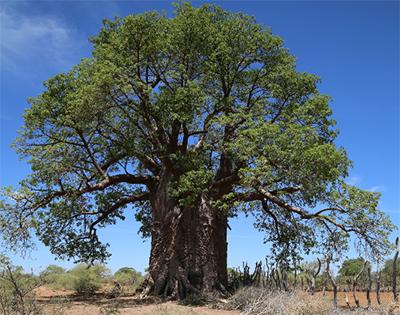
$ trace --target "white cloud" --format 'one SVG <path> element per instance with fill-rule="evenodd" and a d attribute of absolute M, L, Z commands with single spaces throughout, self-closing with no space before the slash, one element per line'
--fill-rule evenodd
<path fill-rule="evenodd" d="M 374 192 L 384 192 L 385 190 L 385 186 L 379 185 L 375 186 L 373 186 L 367 189 L 367 191 Z"/>
<path fill-rule="evenodd" d="M 2 35 L 1 48 L 18 55 L 29 53 L 27 49 L 35 45 L 38 41 L 45 40 L 54 45 L 58 45 L 67 40 L 69 31 L 55 20 L 50 18 L 30 18 L 22 16 L 19 17 L 10 13 L 5 11 L 1 11 L 0 15 L 2 31 Z"/>
<path fill-rule="evenodd" d="M 31 63 L 45 64 L 48 66 L 66 67 L 70 66 L 71 57 L 81 44 L 81 40 L 77 38 L 76 33 L 57 18 L 46 16 L 32 16 L 24 15 L 14 10 L 3 8 L 0 9 L 0 49 L 2 62 L 2 66 L 13 71 L 21 70 Z"/>
<path fill-rule="evenodd" d="M 356 186 L 361 184 L 362 180 L 361 177 L 357 176 L 352 176 L 348 178 L 344 181 L 349 185 Z M 370 192 L 384 192 L 386 189 L 386 187 L 382 185 L 377 185 L 364 189 Z"/>

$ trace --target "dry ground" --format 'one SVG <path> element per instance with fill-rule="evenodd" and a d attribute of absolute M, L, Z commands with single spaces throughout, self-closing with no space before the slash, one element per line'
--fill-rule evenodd
<path fill-rule="evenodd" d="M 232 311 L 211 309 L 207 307 L 193 307 L 178 305 L 176 303 L 168 302 L 158 304 L 138 305 L 127 303 L 122 303 L 118 305 L 119 314 L 124 315 L 214 315 L 236 315 L 240 312 Z M 71 306 L 64 307 L 64 315 L 95 315 L 102 314 L 100 309 L 106 310 L 108 307 L 109 313 L 105 312 L 104 314 L 112 314 L 110 310 L 114 309 L 112 304 L 103 303 L 73 302 Z M 45 315 L 54 315 L 60 308 L 60 306 L 48 304 L 45 308 Z"/>
<path fill-rule="evenodd" d="M 85 298 L 74 295 L 72 291 L 55 290 L 47 287 L 42 287 L 37 290 L 37 299 L 43 306 L 46 315 L 104 315 L 108 314 L 135 315 L 240 315 L 239 311 L 215 309 L 207 306 L 188 306 L 180 305 L 174 302 L 163 302 L 155 300 L 141 300 L 133 296 L 123 297 L 115 299 L 109 299 L 104 293 L 100 293 L 93 297 Z M 388 292 L 381 292 L 381 298 L 382 304 L 386 306 L 390 305 L 392 301 L 392 294 Z M 346 300 L 346 293 L 338 292 L 338 305 L 344 309 L 347 309 Z M 367 307 L 367 302 L 365 292 L 356 292 L 362 307 Z M 321 291 L 315 294 L 320 299 L 332 300 L 333 292 L 327 292 L 323 298 Z M 377 306 L 375 292 L 371 296 L 373 306 Z M 354 300 L 351 293 L 347 293 L 351 305 L 354 306 Z M 119 313 L 112 312 L 117 306 Z"/>
<path fill-rule="evenodd" d="M 341 307 L 347 307 L 346 300 L 346 294 L 347 294 L 349 301 L 350 305 L 355 308 L 355 304 L 353 296 L 351 292 L 338 292 L 338 305 Z M 391 304 L 393 300 L 393 294 L 390 292 L 381 292 L 380 297 L 381 295 L 381 301 L 382 305 L 387 306 Z M 360 302 L 360 306 L 363 307 L 367 307 L 368 303 L 367 304 L 366 292 L 356 292 L 356 295 Z M 378 304 L 376 298 L 376 294 L 375 292 L 371 292 L 371 298 L 372 306 L 374 307 L 378 307 Z M 333 292 L 326 292 L 326 297 L 330 299 L 331 300 L 333 300 Z M 322 295 L 321 291 L 315 294 L 322 296 Z"/>
<path fill-rule="evenodd" d="M 45 315 L 84 315 L 115 314 L 111 311 L 117 307 L 120 315 L 215 315 L 237 315 L 241 313 L 237 311 L 232 311 L 215 309 L 205 306 L 189 306 L 179 305 L 174 302 L 163 302 L 155 300 L 140 300 L 132 296 L 113 299 L 108 299 L 105 295 L 100 293 L 94 297 L 85 298 L 74 295 L 72 291 L 59 290 L 55 290 L 45 287 L 41 287 L 36 291 L 37 299 L 43 306 Z M 104 313 L 101 313 L 102 309 Z"/>

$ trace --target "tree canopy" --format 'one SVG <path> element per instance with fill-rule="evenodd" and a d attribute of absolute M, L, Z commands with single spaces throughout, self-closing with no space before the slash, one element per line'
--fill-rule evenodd
<path fill-rule="evenodd" d="M 351 163 L 344 149 L 334 143 L 337 133 L 329 104 L 331 97 L 318 93 L 318 76 L 297 71 L 295 59 L 283 45 L 283 40 L 249 16 L 225 11 L 217 6 L 207 4 L 196 9 L 187 3 L 180 3 L 171 19 L 158 12 L 148 12 L 105 21 L 98 35 L 89 39 L 93 44 L 93 56 L 83 60 L 68 72 L 59 74 L 46 81 L 44 92 L 28 101 L 30 105 L 24 115 L 25 123 L 15 144 L 16 151 L 29 162 L 33 172 L 16 189 L 6 188 L 0 206 L 0 232 L 9 245 L 15 246 L 28 240 L 32 231 L 57 256 L 84 261 L 102 260 L 108 257 L 107 244 L 98 238 L 97 230 L 125 219 L 125 209 L 131 205 L 135 211 L 135 218 L 142 223 L 141 233 L 150 236 L 153 222 L 151 198 L 156 186 L 163 182 L 166 170 L 173 175 L 169 193 L 182 208 L 197 203 L 203 194 L 213 195 L 211 202 L 214 207 L 233 216 L 240 211 L 252 213 L 257 217 L 256 227 L 266 232 L 266 241 L 271 243 L 275 254 L 285 257 L 314 248 L 327 235 L 341 231 L 347 235 L 354 234 L 363 246 L 375 255 L 383 255 L 389 247 L 387 238 L 393 227 L 388 217 L 378 209 L 379 193 L 366 191 L 345 183 Z"/>

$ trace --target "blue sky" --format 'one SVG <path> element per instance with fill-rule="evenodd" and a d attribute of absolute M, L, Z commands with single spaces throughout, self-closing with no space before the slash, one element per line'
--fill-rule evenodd
<path fill-rule="evenodd" d="M 233 11 L 240 11 L 255 16 L 257 21 L 272 28 L 273 33 L 279 35 L 284 39 L 286 47 L 297 57 L 298 69 L 319 75 L 322 79 L 320 90 L 332 96 L 331 106 L 341 132 L 336 143 L 345 147 L 354 164 L 348 181 L 365 189 L 382 192 L 380 207 L 391 216 L 396 225 L 400 225 L 400 162 L 399 91 L 399 2 L 395 1 L 336 1 L 278 1 L 216 1 L 220 6 Z M 65 71 L 91 53 L 91 45 L 86 39 L 98 32 L 103 19 L 151 10 L 164 10 L 170 15 L 173 9 L 169 1 L 9 1 L 0 1 L 0 50 L 1 56 L 0 107 L 0 186 L 15 185 L 29 173 L 29 166 L 18 158 L 10 146 L 23 122 L 21 116 L 27 105 L 26 99 L 41 92 L 43 88 L 42 82 L 57 73 Z M 149 241 L 143 242 L 137 234 L 138 226 L 134 221 L 133 214 L 127 216 L 127 220 L 104 230 L 101 235 L 102 239 L 110 243 L 112 255 L 108 265 L 114 270 L 127 265 L 143 271 L 148 262 Z M 251 219 L 242 216 L 230 222 L 228 264 L 232 266 L 239 266 L 244 258 L 251 264 L 264 257 L 269 248 L 262 243 L 263 235 L 253 229 Z M 35 270 L 54 262 L 54 257 L 39 243 L 38 248 L 27 258 L 13 257 L 16 263 Z M 67 262 L 56 262 L 66 267 L 73 265 Z M 201 3 L 194 1 L 195 7 Z"/>

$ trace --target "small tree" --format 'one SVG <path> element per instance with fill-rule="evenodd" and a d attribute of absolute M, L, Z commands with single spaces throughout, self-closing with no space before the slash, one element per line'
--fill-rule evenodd
<path fill-rule="evenodd" d="M 368 277 L 367 274 L 366 269 L 363 268 L 365 262 L 364 258 L 359 257 L 361 258 L 350 259 L 344 260 L 339 270 L 339 277 L 341 282 L 346 284 L 350 287 L 352 287 L 354 278 L 358 276 L 357 283 L 362 286 L 366 286 Z M 359 271 L 362 271 L 360 275 L 357 275 L 361 272 Z"/>
<path fill-rule="evenodd" d="M 45 283 L 48 284 L 53 285 L 59 282 L 60 277 L 62 277 L 65 273 L 65 269 L 59 266 L 55 265 L 49 265 L 46 269 L 41 272 L 40 275 Z"/>
<path fill-rule="evenodd" d="M 0 255 L 0 311 L 5 315 L 12 315 L 16 314 L 21 315 L 35 315 L 40 314 L 41 310 L 40 306 L 34 301 L 34 289 L 41 285 L 42 281 L 36 277 L 24 273 L 22 267 L 14 266 L 7 257 Z"/>
<path fill-rule="evenodd" d="M 144 279 L 144 278 L 141 273 L 137 271 L 133 268 L 127 267 L 123 267 L 114 273 L 113 280 L 123 287 L 127 287 L 133 289 L 137 288 L 139 285 Z"/>
<path fill-rule="evenodd" d="M 370 268 L 370 264 L 365 260 L 362 266 L 356 274 L 351 278 L 352 282 L 352 292 L 354 300 L 355 303 L 357 307 L 360 307 L 360 303 L 358 298 L 356 294 L 356 288 L 358 284 L 358 282 L 361 276 L 365 271 L 367 266 Z M 367 275 L 366 277 L 368 277 Z"/>
<path fill-rule="evenodd" d="M 73 277 L 73 288 L 78 294 L 87 295 L 91 295 L 96 293 L 101 287 L 102 283 L 108 279 L 111 274 L 110 270 L 103 265 L 99 265 L 89 266 L 85 264 L 80 264 L 71 269 L 68 273 Z"/>
<path fill-rule="evenodd" d="M 336 279 L 332 273 L 331 265 L 340 261 L 340 260 L 344 254 L 348 249 L 348 236 L 339 229 L 332 229 L 328 235 L 329 236 L 321 236 L 320 239 L 319 253 L 323 256 L 326 264 L 325 275 L 329 280 L 332 286 L 333 290 L 333 304 L 336 309 L 337 306 L 337 300 L 338 284 Z"/>
<path fill-rule="evenodd" d="M 305 263 L 303 266 L 303 270 L 307 280 L 308 286 L 308 291 L 309 291 L 311 295 L 313 295 L 315 291 L 316 283 L 317 276 L 319 275 L 321 268 L 321 261 L 318 257 L 317 260 L 309 263 Z"/>

